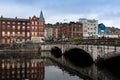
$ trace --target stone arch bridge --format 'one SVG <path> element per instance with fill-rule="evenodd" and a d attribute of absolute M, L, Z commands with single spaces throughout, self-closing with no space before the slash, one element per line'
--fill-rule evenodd
<path fill-rule="evenodd" d="M 51 48 L 55 47 L 55 46 L 60 48 L 62 51 L 63 54 L 66 50 L 68 50 L 72 48 L 79 48 L 85 51 L 89 54 L 90 54 L 94 61 L 99 59 L 100 58 L 107 59 L 108 58 L 112 58 L 112 57 L 120 55 L 120 49 L 119 51 L 120 47 L 112 46 L 98 45 L 82 45 L 68 44 L 41 44 L 41 50 L 51 50 Z"/>

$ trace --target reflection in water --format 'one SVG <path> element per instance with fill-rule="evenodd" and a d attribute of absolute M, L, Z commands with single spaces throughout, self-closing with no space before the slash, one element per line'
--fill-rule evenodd
<path fill-rule="evenodd" d="M 120 80 L 120 66 L 119 64 L 120 60 L 120 56 L 114 56 L 114 57 L 106 59 L 101 61 L 101 65 L 113 75 L 118 78 L 119 78 L 119 80 Z"/>
<path fill-rule="evenodd" d="M 102 70 L 100 69 L 96 66 L 94 64 L 91 66 L 83 68 L 76 66 L 70 62 L 70 61 L 63 57 L 60 59 L 58 59 L 54 57 L 52 57 L 51 60 L 52 60 L 56 63 L 59 64 L 57 65 L 61 67 L 65 69 L 63 70 L 67 70 L 67 71 L 72 73 L 73 74 L 78 76 L 83 79 L 90 80 L 120 80 L 120 79 L 119 79 L 111 74 L 110 73 L 110 72 L 105 69 Z"/>
<path fill-rule="evenodd" d="M 82 80 L 84 79 L 74 74 L 72 74 L 68 71 L 63 68 L 65 67 L 62 67 L 55 62 L 50 59 L 45 59 L 46 63 L 45 70 L 45 80 Z"/>
<path fill-rule="evenodd" d="M 2 57 L 2 55 L 0 55 L 0 80 L 18 80 L 26 80 L 24 79 L 33 80 L 120 80 L 118 79 L 117 79 L 108 72 L 105 70 L 98 69 L 98 67 L 93 64 L 93 65 L 88 67 L 82 68 L 78 67 L 73 64 L 67 59 L 62 56 L 61 58 L 56 58 L 50 55 L 49 52 L 43 52 L 45 53 L 41 53 L 41 55 L 37 54 L 32 54 L 26 55 L 28 54 L 17 55 L 17 54 L 13 56 L 13 54 L 11 55 L 7 55 L 7 54 Z M 48 58 L 45 58 L 46 57 Z"/>
<path fill-rule="evenodd" d="M 79 76 L 74 76 L 65 71 L 64 71 L 58 67 L 54 65 L 50 65 L 52 66 L 46 66 L 45 69 L 46 74 L 45 75 L 45 80 L 82 80 L 84 79 L 77 77 Z"/>
<path fill-rule="evenodd" d="M 24 79 L 33 80 L 44 80 L 44 62 L 40 60 L 35 59 L 33 60 L 22 60 L 18 59 L 14 60 L 7 59 L 3 59 L 1 60 L 0 61 L 0 80 L 5 80 L 9 79 L 20 80 Z"/>

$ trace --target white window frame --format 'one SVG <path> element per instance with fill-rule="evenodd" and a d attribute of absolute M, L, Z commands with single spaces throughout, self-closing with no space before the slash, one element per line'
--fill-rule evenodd
<path fill-rule="evenodd" d="M 22 30 L 25 30 L 25 26 L 22 26 Z"/>
<path fill-rule="evenodd" d="M 7 34 L 7 36 L 10 36 L 10 31 L 8 31 Z"/>
<path fill-rule="evenodd" d="M 20 26 L 17 26 L 17 29 L 20 30 Z"/>
<path fill-rule="evenodd" d="M 5 35 L 5 31 L 3 31 L 2 34 L 3 38 Z"/>

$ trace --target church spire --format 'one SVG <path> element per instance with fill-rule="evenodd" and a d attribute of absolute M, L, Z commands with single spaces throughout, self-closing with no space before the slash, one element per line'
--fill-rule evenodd
<path fill-rule="evenodd" d="M 41 9 L 40 18 L 39 16 L 39 21 L 45 22 L 43 15 L 43 13 Z"/>

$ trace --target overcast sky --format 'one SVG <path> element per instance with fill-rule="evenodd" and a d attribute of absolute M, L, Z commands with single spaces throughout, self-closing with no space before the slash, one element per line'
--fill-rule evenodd
<path fill-rule="evenodd" d="M 120 0 L 0 0 L 0 15 L 2 15 L 4 17 L 9 17 L 13 18 L 17 16 L 17 17 L 22 18 L 28 18 L 33 16 L 34 15 L 38 16 L 39 18 L 40 12 L 42 9 L 45 19 L 46 23 L 53 23 L 53 24 L 57 22 L 62 22 L 77 21 L 80 19 L 78 18 L 83 18 L 94 19 L 99 20 L 99 23 L 103 23 L 107 26 L 111 26 L 118 27 L 120 28 Z"/>

